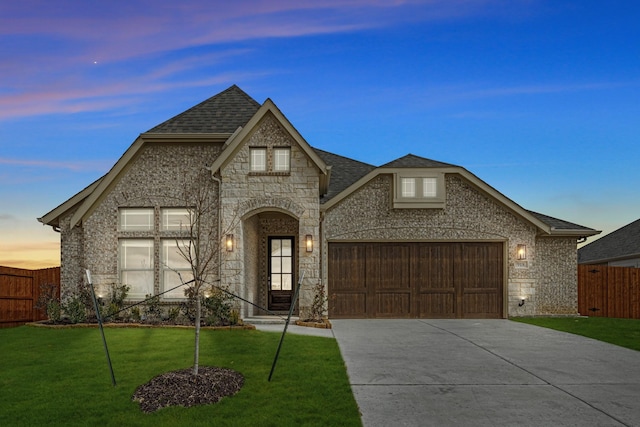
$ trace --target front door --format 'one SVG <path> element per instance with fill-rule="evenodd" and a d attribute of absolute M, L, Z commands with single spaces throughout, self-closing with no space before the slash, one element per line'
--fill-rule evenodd
<path fill-rule="evenodd" d="M 269 248 L 268 297 L 268 306 L 269 310 L 278 311 L 288 311 L 291 305 L 293 296 L 294 270 L 294 237 L 270 237 L 268 241 Z"/>

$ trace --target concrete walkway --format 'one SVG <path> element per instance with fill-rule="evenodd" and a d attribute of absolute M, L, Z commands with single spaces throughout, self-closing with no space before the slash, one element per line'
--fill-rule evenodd
<path fill-rule="evenodd" d="M 352 388 L 366 426 L 640 426 L 640 352 L 573 335 L 505 320 L 332 320 L 333 330 L 345 361 Z M 322 331 L 325 336 L 332 332 Z"/>

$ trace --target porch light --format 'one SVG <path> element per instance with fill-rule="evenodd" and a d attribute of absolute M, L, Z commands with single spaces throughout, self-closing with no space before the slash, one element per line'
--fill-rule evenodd
<path fill-rule="evenodd" d="M 518 304 L 519 308 L 520 307 L 524 306 L 525 302 L 525 301 L 524 297 Z"/>
<path fill-rule="evenodd" d="M 234 248 L 234 238 L 233 234 L 229 234 L 227 235 L 226 236 L 225 245 L 226 249 L 228 252 L 232 252 Z"/>
<path fill-rule="evenodd" d="M 306 252 L 312 252 L 313 250 L 313 239 L 312 235 L 309 234 L 305 236 L 305 240 Z"/>
<path fill-rule="evenodd" d="M 522 244 L 518 244 L 516 250 L 516 259 L 519 260 L 526 260 L 526 245 Z"/>

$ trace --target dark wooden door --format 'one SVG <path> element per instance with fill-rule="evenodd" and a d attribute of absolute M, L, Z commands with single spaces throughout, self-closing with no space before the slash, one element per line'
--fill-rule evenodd
<path fill-rule="evenodd" d="M 329 316 L 336 318 L 502 318 L 503 293 L 503 244 L 498 242 L 400 242 L 396 243 L 330 243 L 328 257 Z"/>
<path fill-rule="evenodd" d="M 295 279 L 294 274 L 295 259 L 294 258 L 295 251 L 294 244 L 295 239 L 292 237 L 270 237 L 268 240 L 268 309 L 275 311 L 288 311 L 291 305 L 293 296 Z"/>

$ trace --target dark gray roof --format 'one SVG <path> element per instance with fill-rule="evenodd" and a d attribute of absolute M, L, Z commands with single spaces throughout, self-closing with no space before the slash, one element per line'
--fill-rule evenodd
<path fill-rule="evenodd" d="M 601 262 L 628 257 L 640 256 L 640 219 L 639 219 L 583 247 L 578 250 L 578 263 Z"/>
<path fill-rule="evenodd" d="M 543 214 L 528 210 L 528 212 L 544 223 L 557 230 L 583 230 L 586 232 L 593 232 L 596 230 L 586 227 L 573 223 L 563 220 L 548 216 Z M 593 233 L 589 233 L 590 236 Z"/>
<path fill-rule="evenodd" d="M 314 150 L 328 166 L 332 166 L 328 193 L 321 198 L 320 203 L 324 203 L 338 194 L 362 177 L 377 167 L 375 166 L 348 158 L 315 148 Z"/>
<path fill-rule="evenodd" d="M 239 126 L 244 126 L 260 108 L 260 104 L 243 91 L 236 84 L 227 89 L 149 130 L 147 133 L 234 133 Z"/>
<path fill-rule="evenodd" d="M 408 154 L 381 166 L 380 167 L 386 168 L 428 168 L 451 167 L 456 165 L 449 164 L 421 157 L 412 154 Z"/>

